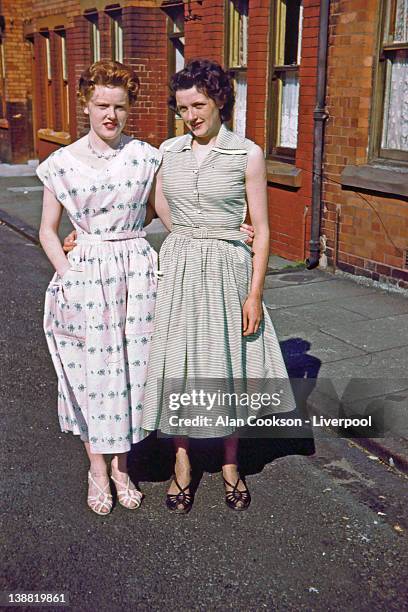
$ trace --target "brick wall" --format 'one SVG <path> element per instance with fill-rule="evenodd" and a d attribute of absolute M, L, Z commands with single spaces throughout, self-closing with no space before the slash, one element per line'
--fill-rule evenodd
<path fill-rule="evenodd" d="M 60 15 L 64 17 L 64 19 L 70 19 L 80 13 L 80 4 L 79 0 L 33 0 L 28 2 L 23 0 L 20 0 L 25 6 L 30 5 L 30 16 L 34 19 L 56 15 Z"/>
<path fill-rule="evenodd" d="M 33 147 L 31 105 L 32 98 L 31 81 L 31 54 L 29 44 L 23 41 L 23 26 L 26 15 L 26 2 L 22 0 L 16 0 L 12 3 L 2 3 L 2 13 L 5 19 L 5 30 L 2 37 L 5 54 L 5 68 L 6 74 L 18 75 L 18 78 L 6 79 L 6 89 L 5 93 L 6 107 L 6 118 L 8 122 L 8 129 L 1 129 L 1 137 L 2 143 L 0 155 L 3 161 L 18 163 L 34 155 Z"/>
<path fill-rule="evenodd" d="M 300 86 L 298 140 L 295 167 L 302 169 L 302 183 L 299 190 L 272 183 L 268 184 L 269 215 L 271 235 L 271 252 L 292 260 L 303 260 L 308 254 L 307 248 L 310 235 L 310 217 L 313 140 L 313 112 L 315 104 L 315 96 L 317 72 L 319 0 L 304 0 L 303 29 L 300 74 Z M 266 145 L 268 89 L 269 19 L 270 4 L 267 0 L 258 0 L 251 3 L 249 11 L 248 91 L 247 136 L 262 146 Z"/>
<path fill-rule="evenodd" d="M 199 4 L 196 0 L 191 3 L 192 15 L 196 17 L 196 19 L 185 21 L 185 57 L 188 59 L 196 58 L 201 56 L 203 52 L 203 46 L 202 42 L 207 35 L 204 26 L 203 4 Z M 188 18 L 188 11 L 185 10 L 186 17 Z"/>
<path fill-rule="evenodd" d="M 326 126 L 323 205 L 324 209 L 323 232 L 328 238 L 328 260 L 333 261 L 336 226 L 336 207 L 339 207 L 340 217 L 338 236 L 337 265 L 342 270 L 379 280 L 387 278 L 408 288 L 408 270 L 403 269 L 403 249 L 408 249 L 408 206 L 406 200 L 382 196 L 375 192 L 359 192 L 342 188 L 340 184 L 342 170 L 347 165 L 359 165 L 368 162 L 369 131 L 372 96 L 373 71 L 375 63 L 377 23 L 379 9 L 378 0 L 334 0 L 331 4 L 328 68 L 328 81 L 327 104 L 330 117 Z"/>
<path fill-rule="evenodd" d="M 166 16 L 160 9 L 144 7 L 130 7 L 124 9 L 122 18 L 125 48 L 124 47 L 125 62 L 134 68 L 140 80 L 140 90 L 138 100 L 128 119 L 127 132 L 140 139 L 148 141 L 152 145 L 157 146 L 167 138 L 168 120 L 167 98 L 168 94 L 167 36 L 166 25 Z"/>
<path fill-rule="evenodd" d="M 200 55 L 201 57 L 205 56 L 215 60 L 224 65 L 224 31 L 225 13 L 223 0 L 206 0 L 203 4 L 203 37 L 201 41 L 202 49 Z"/>
<path fill-rule="evenodd" d="M 72 111 L 72 119 L 70 122 L 70 132 L 73 139 L 81 136 L 89 130 L 89 122 L 77 97 L 77 93 L 79 80 L 82 73 L 91 63 L 90 32 L 90 23 L 83 15 L 79 15 L 74 18 L 74 27 L 69 29 L 68 34 L 67 45 L 71 60 L 69 69 L 70 89 L 70 108 Z"/>

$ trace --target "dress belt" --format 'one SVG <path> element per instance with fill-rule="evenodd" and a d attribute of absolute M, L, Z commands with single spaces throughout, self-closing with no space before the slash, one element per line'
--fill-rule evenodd
<path fill-rule="evenodd" d="M 137 238 L 143 238 L 146 236 L 146 232 L 143 230 L 134 230 L 130 231 L 124 231 L 106 232 L 97 234 L 87 233 L 77 233 L 76 244 L 95 244 L 103 242 L 114 241 L 119 241 L 132 239 Z"/>
<path fill-rule="evenodd" d="M 172 228 L 171 233 L 182 235 L 195 239 L 215 239 L 224 240 L 245 241 L 247 236 L 237 228 L 237 229 L 212 226 L 193 226 L 179 225 L 175 224 Z"/>

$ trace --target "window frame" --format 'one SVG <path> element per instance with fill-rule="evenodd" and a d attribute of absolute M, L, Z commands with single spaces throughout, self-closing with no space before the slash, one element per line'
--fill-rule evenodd
<path fill-rule="evenodd" d="M 303 19 L 303 11 L 302 0 L 299 3 L 299 22 L 297 40 L 297 64 L 285 64 L 284 60 L 286 36 L 282 34 L 282 21 L 284 17 L 279 15 L 280 6 L 284 0 L 271 0 L 271 4 L 269 28 L 269 49 L 268 64 L 269 68 L 267 118 L 266 158 L 280 162 L 294 164 L 296 160 L 297 148 L 285 147 L 277 145 L 281 125 L 282 93 L 283 87 L 281 83 L 285 74 L 296 73 L 299 85 L 299 98 L 300 96 L 300 74 Z M 284 56 L 282 62 L 276 57 L 278 45 L 280 45 L 279 53 Z M 284 26 L 286 35 L 286 22 Z"/>
<path fill-rule="evenodd" d="M 248 72 L 248 56 L 249 34 L 249 0 L 247 0 L 247 14 L 243 13 L 241 14 L 246 17 L 245 35 L 244 40 L 246 41 L 245 48 L 245 62 L 239 63 L 240 37 L 239 30 L 237 35 L 238 61 L 234 63 L 234 41 L 233 25 L 231 17 L 235 7 L 236 14 L 240 14 L 238 9 L 234 5 L 233 0 L 225 0 L 224 9 L 225 37 L 224 60 L 225 65 L 234 82 L 234 87 L 236 92 L 238 78 L 244 78 L 247 87 L 248 82 L 247 78 Z M 235 128 L 235 106 L 233 116 L 230 122 L 232 128 Z M 244 113 L 247 117 L 247 105 Z M 249 92 L 246 89 L 246 94 Z M 246 116 L 245 121 L 246 124 Z"/>
<path fill-rule="evenodd" d="M 161 7 L 166 14 L 167 47 L 168 69 L 168 81 L 176 71 L 176 54 L 177 48 L 185 59 L 185 29 L 184 4 L 181 0 L 178 4 L 173 4 L 168 7 L 165 5 Z M 168 118 L 168 136 L 171 137 L 184 134 L 184 122 L 175 112 L 169 109 Z M 180 17 L 183 15 L 183 22 L 181 31 L 175 31 L 175 25 L 177 25 L 177 16 Z M 182 50 L 179 48 L 182 44 Z"/>
<path fill-rule="evenodd" d="M 119 9 L 112 10 L 106 11 L 110 19 L 110 30 L 111 52 L 111 59 L 118 62 L 123 63 L 124 61 L 124 39 L 123 28 L 122 11 L 123 10 Z"/>
<path fill-rule="evenodd" d="M 244 13 L 241 15 L 246 17 L 246 37 L 243 39 L 246 40 L 245 49 L 245 62 L 240 63 L 238 57 L 238 62 L 234 62 L 231 51 L 233 50 L 234 45 L 232 44 L 233 40 L 231 14 L 234 7 L 236 14 L 240 14 L 238 10 L 234 5 L 233 0 L 225 0 L 225 28 L 226 34 L 225 57 L 225 64 L 231 72 L 236 72 L 247 71 L 248 61 L 248 45 L 249 39 L 248 35 L 249 19 L 249 0 L 246 0 L 247 6 L 247 15 Z M 239 54 L 239 32 L 238 34 L 238 56 Z"/>
<path fill-rule="evenodd" d="M 44 90 L 45 92 L 45 111 L 46 123 L 45 128 L 54 129 L 55 121 L 53 87 L 53 77 L 51 57 L 51 41 L 50 32 L 47 30 L 40 32 L 41 38 L 41 51 L 43 59 L 43 64 L 45 68 L 44 74 L 43 76 L 45 84 Z"/>
<path fill-rule="evenodd" d="M 398 43 L 390 42 L 391 34 L 391 29 L 395 20 L 395 13 L 397 4 L 397 0 L 382 0 L 379 15 L 377 34 L 377 59 L 374 77 L 373 99 L 370 125 L 371 125 L 369 152 L 370 161 L 374 161 L 398 165 L 408 166 L 408 151 L 404 151 L 395 149 L 386 149 L 382 147 L 382 142 L 384 125 L 387 88 L 386 82 L 389 68 L 392 64 L 390 57 L 397 51 L 403 49 L 408 49 L 408 42 Z M 387 34 L 388 41 L 385 40 Z"/>
<path fill-rule="evenodd" d="M 101 43 L 99 23 L 99 13 L 95 11 L 85 13 L 84 17 L 85 17 L 89 24 L 89 34 L 90 54 L 90 58 L 91 64 L 101 60 Z"/>
<path fill-rule="evenodd" d="M 63 132 L 69 132 L 69 123 L 70 119 L 69 108 L 69 89 L 68 64 L 66 42 L 66 29 L 56 29 L 55 33 L 59 38 L 59 64 L 60 84 L 61 106 L 62 128 Z"/>

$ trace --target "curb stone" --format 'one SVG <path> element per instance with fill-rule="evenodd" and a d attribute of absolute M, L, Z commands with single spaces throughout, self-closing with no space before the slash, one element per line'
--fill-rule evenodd
<path fill-rule="evenodd" d="M 34 228 L 20 219 L 11 215 L 4 210 L 0 209 L 0 221 L 14 230 L 38 246 L 40 243 L 38 235 L 38 231 Z"/>

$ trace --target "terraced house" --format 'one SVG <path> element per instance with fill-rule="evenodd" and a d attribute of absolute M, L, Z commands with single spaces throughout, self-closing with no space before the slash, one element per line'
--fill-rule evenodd
<path fill-rule="evenodd" d="M 226 65 L 235 77 L 237 104 L 231 128 L 263 145 L 267 160 L 272 252 L 292 260 L 309 259 L 309 266 L 317 265 L 323 252 L 329 264 L 345 271 L 408 286 L 408 0 L 132 0 L 110 3 L 106 0 L 13 0 L 0 2 L 1 65 L 0 80 L 0 156 L 5 161 L 20 162 L 36 156 L 41 159 L 84 133 L 88 125 L 76 97 L 76 85 L 81 71 L 93 60 L 113 58 L 133 66 L 141 79 L 141 94 L 128 122 L 128 132 L 156 146 L 167 137 L 183 133 L 182 123 L 167 107 L 168 75 L 182 67 L 186 58 L 207 56 Z"/>

